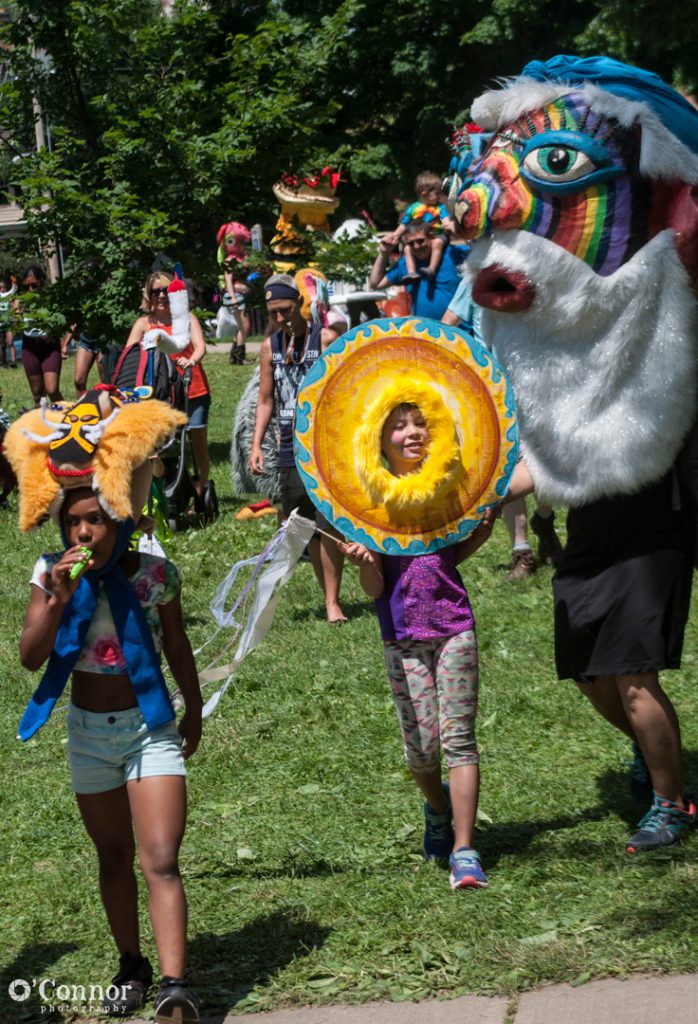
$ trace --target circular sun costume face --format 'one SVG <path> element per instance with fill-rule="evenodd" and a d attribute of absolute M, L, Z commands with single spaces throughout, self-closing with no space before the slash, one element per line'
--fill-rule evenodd
<path fill-rule="evenodd" d="M 295 461 L 308 493 L 319 510 L 343 535 L 385 554 L 414 555 L 430 552 L 465 538 L 479 523 L 487 506 L 502 499 L 516 461 L 518 435 L 513 398 L 507 379 L 492 356 L 463 332 L 431 321 L 406 318 L 378 320 L 359 326 L 333 343 L 305 377 L 296 406 Z M 382 451 L 383 428 L 394 410 L 405 402 L 419 408 L 428 432 L 424 458 L 415 459 L 416 469 L 396 477 L 386 465 Z"/>

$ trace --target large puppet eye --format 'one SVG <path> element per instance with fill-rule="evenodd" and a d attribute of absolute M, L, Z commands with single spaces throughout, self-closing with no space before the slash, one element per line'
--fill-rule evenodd
<path fill-rule="evenodd" d="M 543 181 L 558 182 L 566 182 L 575 181 L 597 170 L 596 164 L 584 153 L 567 146 L 559 146 L 542 146 L 530 152 L 522 162 L 522 167 L 532 176 Z"/>
<path fill-rule="evenodd" d="M 614 163 L 604 144 L 581 133 L 567 130 L 557 130 L 538 134 L 526 141 L 521 157 L 521 174 L 532 187 L 542 191 L 566 193 L 575 192 L 606 181 L 625 171 L 624 166 Z"/>

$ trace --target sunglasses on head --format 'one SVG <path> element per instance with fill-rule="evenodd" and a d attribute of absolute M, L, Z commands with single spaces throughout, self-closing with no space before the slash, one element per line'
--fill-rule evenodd
<path fill-rule="evenodd" d="M 151 297 L 167 294 L 167 287 L 155 287 L 150 290 Z"/>

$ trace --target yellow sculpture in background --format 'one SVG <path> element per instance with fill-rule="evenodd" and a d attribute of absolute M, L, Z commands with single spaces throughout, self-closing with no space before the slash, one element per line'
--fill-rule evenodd
<path fill-rule="evenodd" d="M 285 174 L 272 188 L 281 208 L 276 225 L 276 233 L 269 244 L 275 256 L 275 267 L 278 272 L 288 273 L 294 271 L 299 262 L 306 262 L 303 240 L 296 228 L 322 232 L 329 235 L 331 231 L 328 217 L 340 204 L 334 193 L 340 180 L 340 172 L 326 166 L 321 172 L 306 175 L 298 174 Z"/>

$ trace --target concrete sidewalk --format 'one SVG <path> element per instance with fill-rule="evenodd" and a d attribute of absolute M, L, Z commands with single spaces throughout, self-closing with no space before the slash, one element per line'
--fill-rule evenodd
<path fill-rule="evenodd" d="M 511 998 L 468 996 L 442 1001 L 432 1000 L 420 1003 L 369 1003 L 359 1006 L 340 1006 L 315 1007 L 250 1014 L 204 1017 L 201 1024 L 333 1024 L 698 1024 L 698 975 L 679 976 L 635 977 L 624 980 L 611 979 L 591 982 L 582 986 L 556 985 Z M 131 1024 L 148 1024 L 134 1019 Z"/>
<path fill-rule="evenodd" d="M 216 344 L 206 343 L 206 350 L 207 356 L 223 356 L 227 359 L 229 355 L 231 346 L 230 341 L 226 340 Z M 246 344 L 246 360 L 255 359 L 259 354 L 261 347 L 261 342 L 257 341 L 248 341 Z"/>

